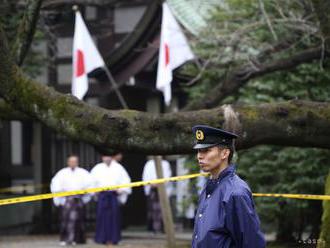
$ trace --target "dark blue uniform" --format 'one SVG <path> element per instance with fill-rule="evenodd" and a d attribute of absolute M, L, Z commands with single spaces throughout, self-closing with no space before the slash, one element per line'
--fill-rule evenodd
<path fill-rule="evenodd" d="M 193 248 L 262 248 L 266 247 L 264 236 L 260 230 L 260 223 L 254 207 L 251 191 L 246 183 L 235 174 L 235 167 L 231 165 L 221 172 L 219 178 L 214 180 L 209 179 L 200 196 L 198 209 L 196 214 L 192 245 Z"/>

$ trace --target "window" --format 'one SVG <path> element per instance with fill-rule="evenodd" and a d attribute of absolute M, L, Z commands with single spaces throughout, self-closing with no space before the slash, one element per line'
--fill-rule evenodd
<path fill-rule="evenodd" d="M 21 122 L 17 121 L 12 121 L 11 124 L 11 159 L 12 165 L 22 165 L 23 161 L 23 143 L 22 126 Z"/>
<path fill-rule="evenodd" d="M 90 104 L 90 105 L 99 106 L 99 99 L 96 97 L 88 97 L 86 100 L 86 102 Z"/>
<path fill-rule="evenodd" d="M 37 59 L 38 61 L 38 68 L 36 69 L 36 73 L 33 74 L 32 77 L 34 79 L 41 83 L 46 84 L 48 83 L 48 67 L 47 69 L 48 64 L 46 63 L 44 63 L 45 58 L 45 54 L 47 54 L 47 45 L 46 41 L 39 41 L 32 44 L 32 51 L 36 52 L 38 57 Z"/>
<path fill-rule="evenodd" d="M 146 7 L 144 6 L 137 6 L 133 7 L 120 7 L 115 9 L 114 17 L 115 29 L 115 33 L 128 33 L 132 31 L 133 30 L 145 11 Z"/>
<path fill-rule="evenodd" d="M 10 125 L 11 129 L 10 133 L 11 149 L 11 164 L 14 166 L 28 166 L 32 165 L 32 158 L 31 151 L 33 139 L 33 133 L 32 122 L 27 122 L 11 121 Z"/>
<path fill-rule="evenodd" d="M 85 9 L 85 19 L 88 20 L 95 20 L 97 16 L 97 11 L 96 7 L 91 6 L 87 6 Z"/>
<path fill-rule="evenodd" d="M 71 37 L 62 37 L 57 39 L 57 57 L 61 58 L 66 57 L 71 57 L 72 55 L 73 38 Z"/>
<path fill-rule="evenodd" d="M 70 64 L 59 64 L 57 67 L 58 84 L 64 85 L 67 84 L 71 84 L 72 76 L 72 65 Z"/>

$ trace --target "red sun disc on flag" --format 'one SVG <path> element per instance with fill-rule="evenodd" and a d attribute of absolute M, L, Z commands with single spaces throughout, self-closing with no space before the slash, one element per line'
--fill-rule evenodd
<path fill-rule="evenodd" d="M 79 49 L 78 49 L 76 53 L 76 66 L 75 70 L 76 72 L 76 77 L 78 77 L 84 74 L 85 73 L 84 56 L 83 52 Z"/>
<path fill-rule="evenodd" d="M 169 64 L 170 60 L 170 54 L 169 47 L 167 43 L 163 44 L 165 45 L 165 66 L 167 66 Z"/>

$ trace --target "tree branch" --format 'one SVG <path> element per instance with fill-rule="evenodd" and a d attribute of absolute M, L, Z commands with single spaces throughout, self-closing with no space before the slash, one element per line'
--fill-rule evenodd
<path fill-rule="evenodd" d="M 260 64 L 251 66 L 252 65 L 245 65 L 233 70 L 227 77 L 227 78 L 216 87 L 211 92 L 201 99 L 192 102 L 184 109 L 187 110 L 200 109 L 207 108 L 211 108 L 217 106 L 221 100 L 230 95 L 235 93 L 250 80 L 273 72 L 280 71 L 285 71 L 290 70 L 302 64 L 306 63 L 310 63 L 317 59 L 321 59 L 322 55 L 322 48 L 313 48 L 294 55 L 288 58 L 282 59 L 277 60 L 264 65 Z M 329 57 L 329 52 L 324 55 Z"/>
<path fill-rule="evenodd" d="M 278 41 L 278 37 L 274 29 L 269 17 L 267 13 L 264 5 L 263 0 L 259 0 L 259 4 L 262 14 L 263 14 L 267 24 L 273 36 L 275 41 Z"/>
<path fill-rule="evenodd" d="M 330 24 L 330 14 L 329 16 L 330 10 L 330 1 L 326 0 L 312 0 L 312 2 L 314 9 L 319 21 L 322 34 L 324 38 L 326 45 L 326 49 L 329 50 L 330 50 L 330 28 L 329 30 Z"/>
<path fill-rule="evenodd" d="M 24 76 L 21 70 L 12 60 L 4 33 L 0 26 L 0 94 L 12 108 L 1 103 L 2 118 L 6 118 L 4 112 L 11 112 L 13 108 L 20 111 L 34 120 L 39 121 L 55 131 L 63 134 L 72 139 L 83 141 L 102 149 L 110 149 L 151 154 L 180 154 L 192 152 L 193 136 L 191 132 L 191 126 L 198 124 L 206 124 L 217 127 L 225 127 L 229 129 L 235 129 L 240 135 L 238 142 L 238 149 L 247 148 L 261 144 L 271 144 L 287 146 L 306 146 L 330 148 L 330 103 L 322 103 L 302 101 L 294 101 L 279 103 L 265 104 L 254 106 L 228 105 L 209 110 L 203 110 L 191 112 L 182 112 L 158 115 L 131 110 L 111 111 L 85 103 L 69 95 L 62 94 L 44 85 L 33 81 Z"/>
<path fill-rule="evenodd" d="M 29 0 L 27 3 L 27 8 L 22 19 L 18 28 L 17 36 L 14 44 L 12 47 L 12 53 L 15 56 L 17 65 L 22 65 L 25 58 L 28 52 L 33 39 L 34 34 L 35 32 L 40 10 L 43 0 Z"/>

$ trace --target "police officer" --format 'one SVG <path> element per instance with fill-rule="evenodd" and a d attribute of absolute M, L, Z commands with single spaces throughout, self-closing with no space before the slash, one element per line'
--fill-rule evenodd
<path fill-rule="evenodd" d="M 260 229 L 260 222 L 256 212 L 250 188 L 235 172 L 235 165 L 231 164 L 231 160 L 234 152 L 234 141 L 238 136 L 235 134 L 224 130 L 202 125 L 198 125 L 193 127 L 196 140 L 194 147 L 197 151 L 197 157 L 199 165 L 204 172 L 210 173 L 210 177 L 201 193 L 199 200 L 199 205 L 196 213 L 192 245 L 193 248 L 264 248 L 266 245 L 264 237 Z"/>

